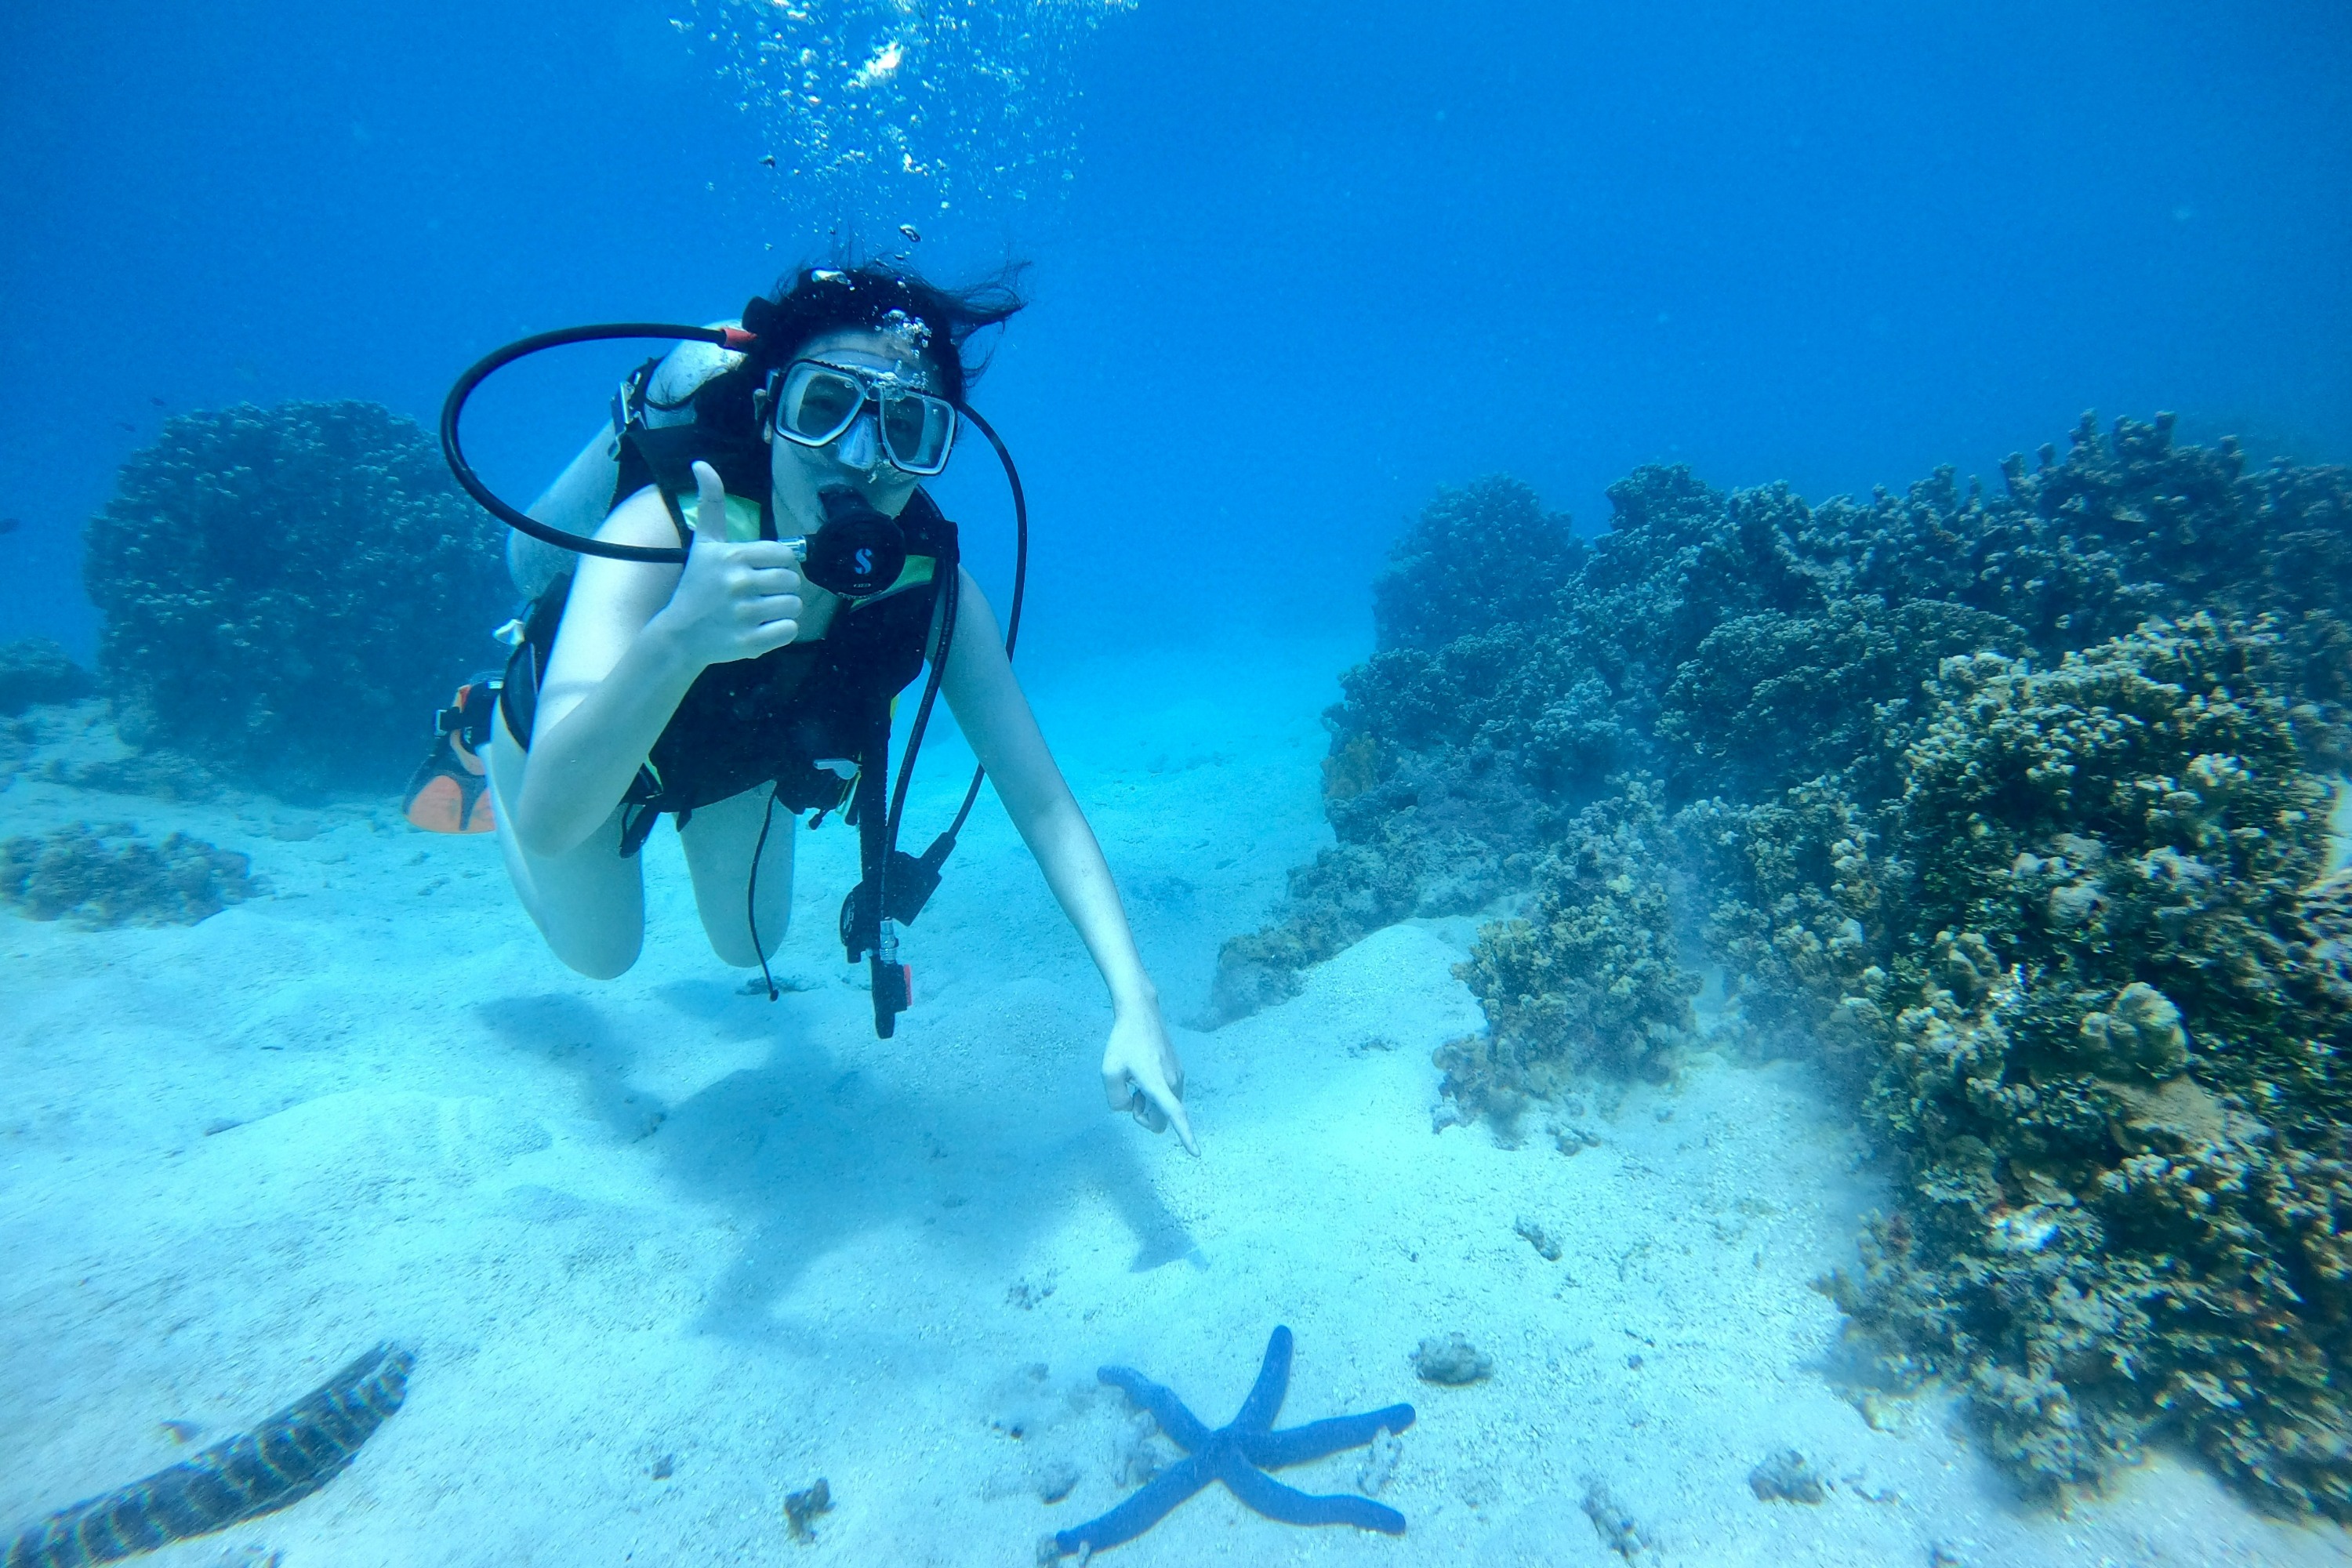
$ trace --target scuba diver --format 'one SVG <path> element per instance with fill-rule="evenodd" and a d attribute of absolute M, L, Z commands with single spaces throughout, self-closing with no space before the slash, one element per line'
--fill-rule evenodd
<path fill-rule="evenodd" d="M 444 412 L 443 440 L 461 484 L 511 525 L 508 565 L 532 606 L 506 634 L 515 647 L 502 679 L 478 678 L 444 713 L 436 750 L 410 787 L 410 819 L 445 832 L 497 829 L 505 865 L 523 906 L 560 960 L 592 979 L 621 975 L 639 956 L 646 916 L 639 850 L 661 814 L 675 816 L 704 931 L 720 960 L 763 973 L 787 926 L 797 816 L 841 812 L 861 835 L 861 881 L 843 904 L 840 933 L 849 959 L 870 959 L 877 1033 L 887 1036 L 911 992 L 896 939 L 935 885 L 963 816 L 920 858 L 895 848 L 908 773 L 935 697 L 942 696 L 1108 988 L 1114 1015 L 1100 1068 L 1109 1104 L 1199 1152 L 1182 1101 L 1183 1076 L 1102 851 L 1042 737 L 986 597 L 960 563 L 956 533 L 920 484 L 945 469 L 961 424 L 977 424 L 1018 479 L 996 434 L 966 405 L 968 340 L 1023 307 L 1008 282 L 953 292 L 871 261 L 853 268 L 804 268 L 746 307 L 740 327 L 574 329 L 509 345 L 461 378 Z M 493 369 L 538 348 L 601 337 L 677 337 L 680 346 L 631 375 L 603 430 L 525 514 L 497 501 L 463 460 L 456 429 L 466 395 Z M 895 793 L 887 788 L 892 711 L 928 661 L 930 669 Z"/>

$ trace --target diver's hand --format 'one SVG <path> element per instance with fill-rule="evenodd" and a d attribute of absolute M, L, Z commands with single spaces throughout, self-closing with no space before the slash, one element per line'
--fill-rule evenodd
<path fill-rule="evenodd" d="M 1155 1005 L 1146 1004 L 1119 1011 L 1115 1017 L 1101 1068 L 1107 1098 L 1113 1110 L 1129 1110 L 1139 1123 L 1158 1133 L 1172 1124 L 1185 1151 L 1198 1158 L 1200 1152 L 1182 1102 L 1183 1071 Z"/>
<path fill-rule="evenodd" d="M 669 601 L 649 625 L 674 639 L 680 652 L 696 668 L 758 657 L 793 641 L 799 633 L 802 580 L 793 549 L 779 541 L 728 542 L 725 522 L 725 492 L 716 471 L 706 462 L 692 465 L 698 489 L 695 514 L 695 540 L 684 570 Z"/>

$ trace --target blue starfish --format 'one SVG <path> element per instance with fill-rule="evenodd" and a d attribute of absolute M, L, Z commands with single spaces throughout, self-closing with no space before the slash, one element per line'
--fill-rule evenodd
<path fill-rule="evenodd" d="M 1277 1326 L 1269 1340 L 1260 1373 L 1233 1422 L 1212 1432 L 1168 1389 L 1123 1366 L 1101 1367 L 1099 1381 L 1121 1389 L 1135 1405 L 1153 1415 L 1160 1429 L 1188 1454 L 1105 1515 L 1051 1538 L 1055 1554 L 1090 1554 L 1137 1537 L 1213 1480 L 1221 1481 L 1244 1504 L 1265 1517 L 1298 1525 L 1350 1524 L 1391 1534 L 1403 1534 L 1407 1522 L 1398 1511 L 1356 1495 L 1309 1496 L 1276 1481 L 1262 1470 L 1302 1463 L 1371 1442 L 1380 1429 L 1399 1433 L 1415 1420 L 1412 1405 L 1400 1404 L 1372 1413 L 1332 1418 L 1278 1431 L 1270 1429 L 1287 1391 L 1294 1340 L 1288 1327 Z"/>

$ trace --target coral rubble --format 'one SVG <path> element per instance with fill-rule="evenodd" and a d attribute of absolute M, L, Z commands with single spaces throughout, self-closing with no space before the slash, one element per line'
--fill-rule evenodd
<path fill-rule="evenodd" d="M 1752 1492 L 1759 1501 L 1783 1501 L 1811 1505 L 1821 1505 L 1826 1495 L 1826 1482 L 1797 1449 L 1783 1449 L 1772 1454 L 1750 1470 L 1748 1479 Z"/>
<path fill-rule="evenodd" d="M 821 1476 L 808 1488 L 787 1493 L 783 1507 L 791 1540 L 804 1544 L 812 1544 L 817 1540 L 813 1521 L 818 1516 L 832 1510 L 833 1505 L 828 1480 Z"/>
<path fill-rule="evenodd" d="M 1853 1093 L 1897 1177 L 1898 1203 L 1865 1236 L 1862 1270 L 1823 1282 L 1849 1316 L 1853 1365 L 1881 1391 L 1937 1375 L 1962 1392 L 1995 1457 L 2033 1490 L 2091 1487 L 2156 1436 L 2178 1436 L 2266 1503 L 2352 1520 L 2352 1416 L 2338 1389 L 2352 1366 L 2352 876 L 2328 874 L 2328 777 L 2352 759 L 2352 472 L 2281 463 L 2250 473 L 2235 446 L 2175 447 L 2168 415 L 2102 432 L 2086 415 L 2066 455 L 2010 459 L 1998 494 L 1946 468 L 1906 491 L 1809 506 L 1780 486 L 1722 495 L 1678 468 L 1645 468 L 1613 488 L 1612 529 L 1587 549 L 1557 542 L 1533 496 L 1502 479 L 1444 495 L 1395 548 L 1371 658 L 1344 676 L 1324 776 L 1336 846 L 1299 872 L 1270 926 L 1227 944 L 1219 1006 L 1229 1014 L 1287 993 L 1295 970 L 1403 915 L 1504 909 L 1457 972 L 1482 1002 L 1488 1027 L 1437 1051 L 1452 1120 L 1510 1118 L 1581 1080 L 1668 1076 L 1691 1034 L 1699 965 L 1722 967 L 1727 1002 L 1711 1039 L 1753 1054 L 1807 1054 Z M 1480 605 L 1421 604 L 1414 588 L 1484 594 Z"/>
<path fill-rule="evenodd" d="M 127 740 L 179 748 L 249 775 L 311 786 L 395 782 L 425 732 L 426 716 L 465 670 L 456 650 L 505 616 L 507 595 L 492 522 L 454 489 L 433 443 L 410 421 L 371 403 L 346 402 L 237 407 L 175 417 L 121 468 L 115 496 L 88 527 L 85 582 L 105 618 L 99 670 Z"/>
<path fill-rule="evenodd" d="M 91 928 L 196 923 L 263 890 L 248 874 L 248 858 L 176 831 L 158 845 L 139 837 L 134 825 L 124 823 L 97 827 L 77 822 L 40 837 L 18 836 L 0 842 L 0 900 L 38 921 L 66 919 Z"/>
<path fill-rule="evenodd" d="M 1631 1563 L 1654 1543 L 1629 1511 L 1616 1500 L 1605 1483 L 1596 1478 L 1589 1478 L 1580 1504 L 1604 1546 Z"/>
<path fill-rule="evenodd" d="M 1416 1373 L 1423 1381 L 1449 1385 L 1463 1385 L 1483 1381 L 1493 1373 L 1493 1357 L 1478 1350 L 1458 1332 L 1444 1336 L 1423 1338 L 1412 1356 Z"/>

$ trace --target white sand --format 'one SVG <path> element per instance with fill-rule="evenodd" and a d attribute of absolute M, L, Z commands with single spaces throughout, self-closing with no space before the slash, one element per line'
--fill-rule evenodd
<path fill-rule="evenodd" d="M 388 809 L 167 805 L 21 781 L 0 795 L 0 834 L 124 817 L 248 851 L 277 891 L 194 927 L 90 932 L 0 916 L 0 1530 L 150 1472 L 289 1402 L 378 1338 L 416 1350 L 412 1397 L 341 1479 L 288 1511 L 156 1554 L 159 1565 L 283 1560 L 288 1568 L 624 1563 L 1029 1564 L 1038 1538 L 1109 1508 L 1131 1451 L 1173 1452 L 1092 1376 L 1116 1360 L 1170 1384 L 1213 1426 L 1231 1417 L 1276 1322 L 1298 1336 L 1288 1422 L 1412 1401 L 1420 1412 L 1383 1498 L 1412 1521 L 1404 1539 L 1269 1523 L 1213 1489 L 1106 1562 L 1617 1564 L 1577 1503 L 1598 1477 L 1655 1542 L 1639 1563 L 1927 1564 L 1937 1543 L 1965 1564 L 2340 1563 L 2344 1534 L 2257 1518 L 2192 1465 L 2160 1458 L 2064 1519 L 2021 1508 L 1933 1402 L 1899 1431 L 1874 1431 L 1822 1378 L 1838 1316 L 1807 1281 L 1852 1257 L 1855 1218 L 1876 1193 L 1850 1119 L 1799 1068 L 1697 1064 L 1681 1089 L 1575 1118 L 1603 1142 L 1570 1159 L 1540 1135 L 1507 1149 L 1484 1128 L 1431 1132 L 1433 1047 L 1478 1020 L 1451 973 L 1471 922 L 1407 924 L 1325 965 L 1297 1001 L 1209 1036 L 1180 1029 L 1202 1161 L 1103 1112 L 1095 1069 L 1108 1013 L 1097 982 L 993 801 L 984 803 L 932 908 L 908 934 L 919 1005 L 885 1043 L 830 934 L 856 849 L 843 828 L 803 837 L 793 931 L 778 971 L 808 987 L 772 1006 L 708 954 L 668 832 L 649 849 L 651 934 L 635 972 L 599 986 L 557 966 L 509 899 L 491 843 L 411 834 Z M 1218 942 L 1250 924 L 1319 841 L 1318 715 L 1346 649 L 1255 647 L 1045 678 L 1039 710 L 1105 843 L 1174 1020 L 1200 1015 Z M 1409 1357 L 1421 1337 L 1458 1331 L 1494 1356 L 1492 1378 L 1464 1389 L 1417 1383 Z M 1793 1445 L 1834 1484 L 1822 1506 L 1759 1502 L 1745 1477 L 1770 1451 Z M 960 792 L 952 736 L 928 759 L 907 837 L 919 849 Z M 808 1548 L 788 1542 L 782 1498 L 824 1475 L 836 1501 Z M 1356 1452 L 1285 1476 L 1316 1491 L 1351 1486 Z M 1552 1263 L 1513 1231 L 1523 1216 L 1560 1237 Z M 163 1420 L 205 1428 L 183 1447 Z"/>

